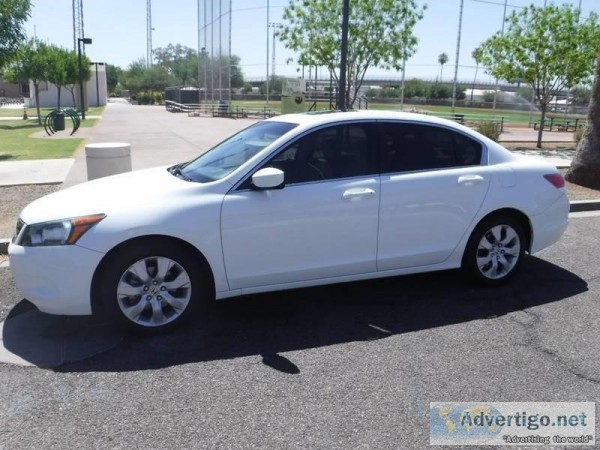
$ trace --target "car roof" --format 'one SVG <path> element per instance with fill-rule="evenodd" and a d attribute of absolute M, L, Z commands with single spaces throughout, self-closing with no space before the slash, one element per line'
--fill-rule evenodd
<path fill-rule="evenodd" d="M 358 110 L 345 112 L 337 111 L 329 111 L 287 114 L 278 116 L 268 119 L 270 121 L 277 121 L 312 126 L 331 123 L 360 120 L 400 120 L 430 124 L 436 124 L 463 129 L 460 125 L 453 121 L 448 120 L 425 114 L 393 111 L 377 110 Z"/>

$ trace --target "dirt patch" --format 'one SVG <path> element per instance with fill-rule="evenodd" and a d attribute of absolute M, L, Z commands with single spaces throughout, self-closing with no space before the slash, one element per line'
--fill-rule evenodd
<path fill-rule="evenodd" d="M 0 187 L 0 239 L 7 238 L 11 238 L 15 231 L 15 228 L 18 217 L 23 208 L 33 201 L 43 196 L 59 190 L 61 186 L 59 183 L 52 185 L 27 185 Z"/>

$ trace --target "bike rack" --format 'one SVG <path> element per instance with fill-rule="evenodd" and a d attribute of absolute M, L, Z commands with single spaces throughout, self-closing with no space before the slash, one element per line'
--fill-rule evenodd
<path fill-rule="evenodd" d="M 72 135 L 77 131 L 81 124 L 81 119 L 79 114 L 75 109 L 69 108 L 70 109 L 59 110 L 55 110 L 51 112 L 45 117 L 44 122 L 44 128 L 46 133 L 50 136 L 58 131 L 54 127 L 54 120 L 58 113 L 63 113 L 71 119 L 73 125 L 73 129 L 70 135 Z"/>

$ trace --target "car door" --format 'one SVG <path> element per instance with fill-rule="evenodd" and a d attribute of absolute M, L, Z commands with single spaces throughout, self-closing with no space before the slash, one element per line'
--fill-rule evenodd
<path fill-rule="evenodd" d="M 252 188 L 250 177 L 226 195 L 223 202 L 221 220 L 223 253 L 230 289 L 239 289 L 328 278 L 376 271 L 376 261 L 380 181 L 377 172 L 377 150 L 374 140 L 374 123 L 361 123 L 327 126 L 304 135 L 286 146 L 266 163 L 256 168 L 275 167 L 284 171 L 286 182 L 284 188 L 260 191 Z"/>
<path fill-rule="evenodd" d="M 381 184 L 381 201 L 378 248 L 378 270 L 382 271 L 437 264 L 442 262 L 449 257 L 465 233 L 483 202 L 490 183 L 490 168 L 482 163 L 483 144 L 460 132 L 434 125 L 394 122 L 380 123 L 382 171 Z"/>

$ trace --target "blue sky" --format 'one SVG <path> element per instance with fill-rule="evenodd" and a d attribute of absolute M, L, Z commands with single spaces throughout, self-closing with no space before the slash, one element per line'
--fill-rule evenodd
<path fill-rule="evenodd" d="M 85 48 L 92 61 L 105 62 L 126 68 L 129 63 L 146 55 L 146 0 L 83 0 L 84 25 L 85 35 L 93 39 L 93 44 Z M 460 0 L 417 0 L 421 4 L 426 3 L 428 7 L 424 18 L 414 29 L 419 42 L 416 54 L 407 62 L 406 76 L 433 79 L 439 75 L 438 55 L 444 51 L 450 58 L 443 70 L 443 80 L 453 79 Z M 266 77 L 267 0 L 232 0 L 232 53 L 240 56 L 244 74 L 250 78 Z M 153 48 L 179 43 L 197 50 L 198 44 L 198 0 L 152 0 Z M 501 28 L 504 0 L 464 0 L 464 11 L 458 80 L 472 80 L 476 66 L 470 55 L 476 46 Z M 73 48 L 72 0 L 33 0 L 32 16 L 26 27 L 28 34 L 64 47 Z M 278 42 L 276 46 L 276 74 L 298 77 L 297 66 L 285 64 L 286 59 L 295 56 Z M 269 17 L 270 22 L 280 22 L 287 0 L 270 0 Z M 532 3 L 542 7 L 544 0 L 508 0 L 507 14 L 514 10 Z M 598 10 L 600 0 L 581 0 L 584 18 L 594 8 Z M 399 73 L 372 69 L 368 75 L 399 78 Z M 554 2 L 578 5 L 580 0 Z M 478 78 L 487 78 L 480 69 Z M 201 11 L 205 0 L 200 0 Z"/>

